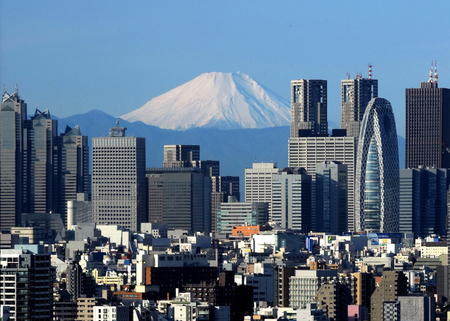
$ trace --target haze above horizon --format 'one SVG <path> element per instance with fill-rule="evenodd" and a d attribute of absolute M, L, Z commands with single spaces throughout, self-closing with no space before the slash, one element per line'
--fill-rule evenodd
<path fill-rule="evenodd" d="M 379 81 L 379 96 L 388 99 L 393 106 L 399 135 L 405 136 L 405 88 L 419 87 L 420 82 L 427 81 L 431 61 L 437 60 L 440 87 L 450 88 L 450 62 L 447 57 L 450 45 L 446 38 L 450 23 L 446 16 L 450 8 L 448 3 L 430 4 L 426 2 L 382 2 L 376 4 L 356 1 L 326 2 L 287 1 L 283 2 L 230 1 L 224 2 L 167 2 L 141 1 L 131 4 L 117 1 L 99 2 L 63 2 L 57 1 L 31 2 L 21 1 L 0 2 L 2 17 L 0 21 L 0 83 L 6 85 L 7 92 L 12 92 L 17 82 L 21 98 L 27 102 L 29 110 L 49 108 L 52 114 L 63 117 L 99 109 L 113 116 L 123 115 L 140 107 L 153 98 L 189 81 L 205 72 L 242 72 L 289 100 L 291 80 L 300 78 L 313 79 L 326 79 L 328 83 L 328 119 L 339 124 L 341 111 L 340 94 L 340 80 L 345 79 L 347 71 L 353 79 L 357 71 L 367 78 L 368 63 L 373 63 L 373 77 Z"/>

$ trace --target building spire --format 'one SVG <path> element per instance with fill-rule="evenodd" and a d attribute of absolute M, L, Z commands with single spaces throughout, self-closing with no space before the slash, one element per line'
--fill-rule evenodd
<path fill-rule="evenodd" d="M 431 63 L 431 67 L 430 69 L 428 82 L 431 82 L 429 83 L 433 82 L 433 60 Z"/>
<path fill-rule="evenodd" d="M 437 60 L 435 60 L 435 64 L 434 77 L 434 81 L 437 85 L 438 82 L 438 78 L 437 65 Z"/>

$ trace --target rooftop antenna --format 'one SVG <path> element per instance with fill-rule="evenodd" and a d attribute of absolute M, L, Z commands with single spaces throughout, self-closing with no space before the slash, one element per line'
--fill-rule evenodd
<path fill-rule="evenodd" d="M 18 94 L 18 86 L 16 82 L 15 87 L 15 93 Z"/>
<path fill-rule="evenodd" d="M 435 82 L 436 84 L 438 83 L 438 79 L 437 64 L 437 60 L 435 60 L 435 67 L 434 74 Z"/>
<path fill-rule="evenodd" d="M 347 79 L 350 79 L 350 74 L 348 71 L 346 74 Z"/>
<path fill-rule="evenodd" d="M 372 79 L 372 65 L 373 67 L 372 63 L 369 63 L 368 65 L 369 69 L 368 78 L 369 80 Z"/>
<path fill-rule="evenodd" d="M 433 60 L 431 63 L 431 67 L 430 69 L 428 82 L 431 82 L 429 83 L 433 82 Z"/>
<path fill-rule="evenodd" d="M 3 94 L 7 93 L 6 92 L 6 84 L 4 84 L 3 90 Z"/>

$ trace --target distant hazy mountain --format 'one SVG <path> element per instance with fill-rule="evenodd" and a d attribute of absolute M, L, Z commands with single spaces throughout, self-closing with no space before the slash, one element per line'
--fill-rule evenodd
<path fill-rule="evenodd" d="M 200 144 L 201 160 L 219 160 L 221 175 L 243 176 L 245 167 L 251 167 L 253 162 L 277 162 L 280 167 L 287 166 L 287 153 L 289 133 L 289 126 L 276 127 L 259 129 L 251 129 L 221 130 L 213 128 L 195 128 L 183 131 L 169 130 L 147 125 L 141 122 L 128 122 L 120 119 L 120 126 L 127 127 L 126 136 L 145 137 L 146 143 L 147 167 L 163 167 L 163 146 L 167 144 Z M 89 145 L 92 146 L 92 137 L 103 137 L 109 135 L 109 128 L 116 126 L 116 118 L 98 110 L 93 110 L 85 114 L 72 116 L 58 120 L 59 132 L 63 131 L 66 125 L 73 127 L 78 124 L 83 135 L 89 136 Z"/>
<path fill-rule="evenodd" d="M 152 99 L 143 106 L 120 117 L 131 122 L 140 121 L 146 124 L 166 129 L 183 130 L 200 127 L 205 128 L 230 129 L 251 128 L 262 128 L 282 126 L 288 126 L 290 122 L 290 103 L 285 99 L 269 89 L 259 84 L 247 75 L 240 72 L 232 73 L 211 72 L 205 73 L 186 83 L 159 96 Z"/>
<path fill-rule="evenodd" d="M 121 119 L 120 125 L 128 128 L 126 132 L 127 136 L 146 137 L 146 162 L 148 167 L 162 167 L 163 161 L 163 147 L 167 144 L 200 144 L 201 160 L 219 160 L 221 175 L 241 176 L 241 187 L 244 183 L 244 169 L 252 166 L 252 162 L 276 162 L 280 168 L 288 165 L 288 142 L 290 131 L 289 126 L 276 127 L 259 129 L 250 129 L 220 130 L 213 128 L 195 128 L 183 131 L 169 130 L 147 125 L 141 122 L 130 123 Z M 82 134 L 89 137 L 89 145 L 92 146 L 92 137 L 101 137 L 108 136 L 110 127 L 116 126 L 116 118 L 98 110 L 93 110 L 85 114 L 76 115 L 58 120 L 59 132 L 64 131 L 66 124 L 72 127 L 79 125 Z M 404 138 L 398 136 L 400 169 L 404 167 L 405 143 Z"/>

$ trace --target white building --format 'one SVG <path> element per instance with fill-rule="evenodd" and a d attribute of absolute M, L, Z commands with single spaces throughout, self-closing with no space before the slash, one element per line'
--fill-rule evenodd
<path fill-rule="evenodd" d="M 130 306 L 94 306 L 94 321 L 128 321 L 130 316 Z"/>
<path fill-rule="evenodd" d="M 299 308 L 303 308 L 309 303 L 315 302 L 315 297 L 317 292 L 322 284 L 329 283 L 337 276 L 337 270 L 296 270 L 294 276 L 289 277 L 289 294 L 290 292 L 289 305 L 290 307 Z"/>
<path fill-rule="evenodd" d="M 264 202 L 269 203 L 269 220 L 271 220 L 272 214 L 271 210 L 272 192 L 272 180 L 273 174 L 278 174 L 278 169 L 276 163 L 253 163 L 252 168 L 245 168 L 245 202 L 249 203 L 256 202 Z"/>

